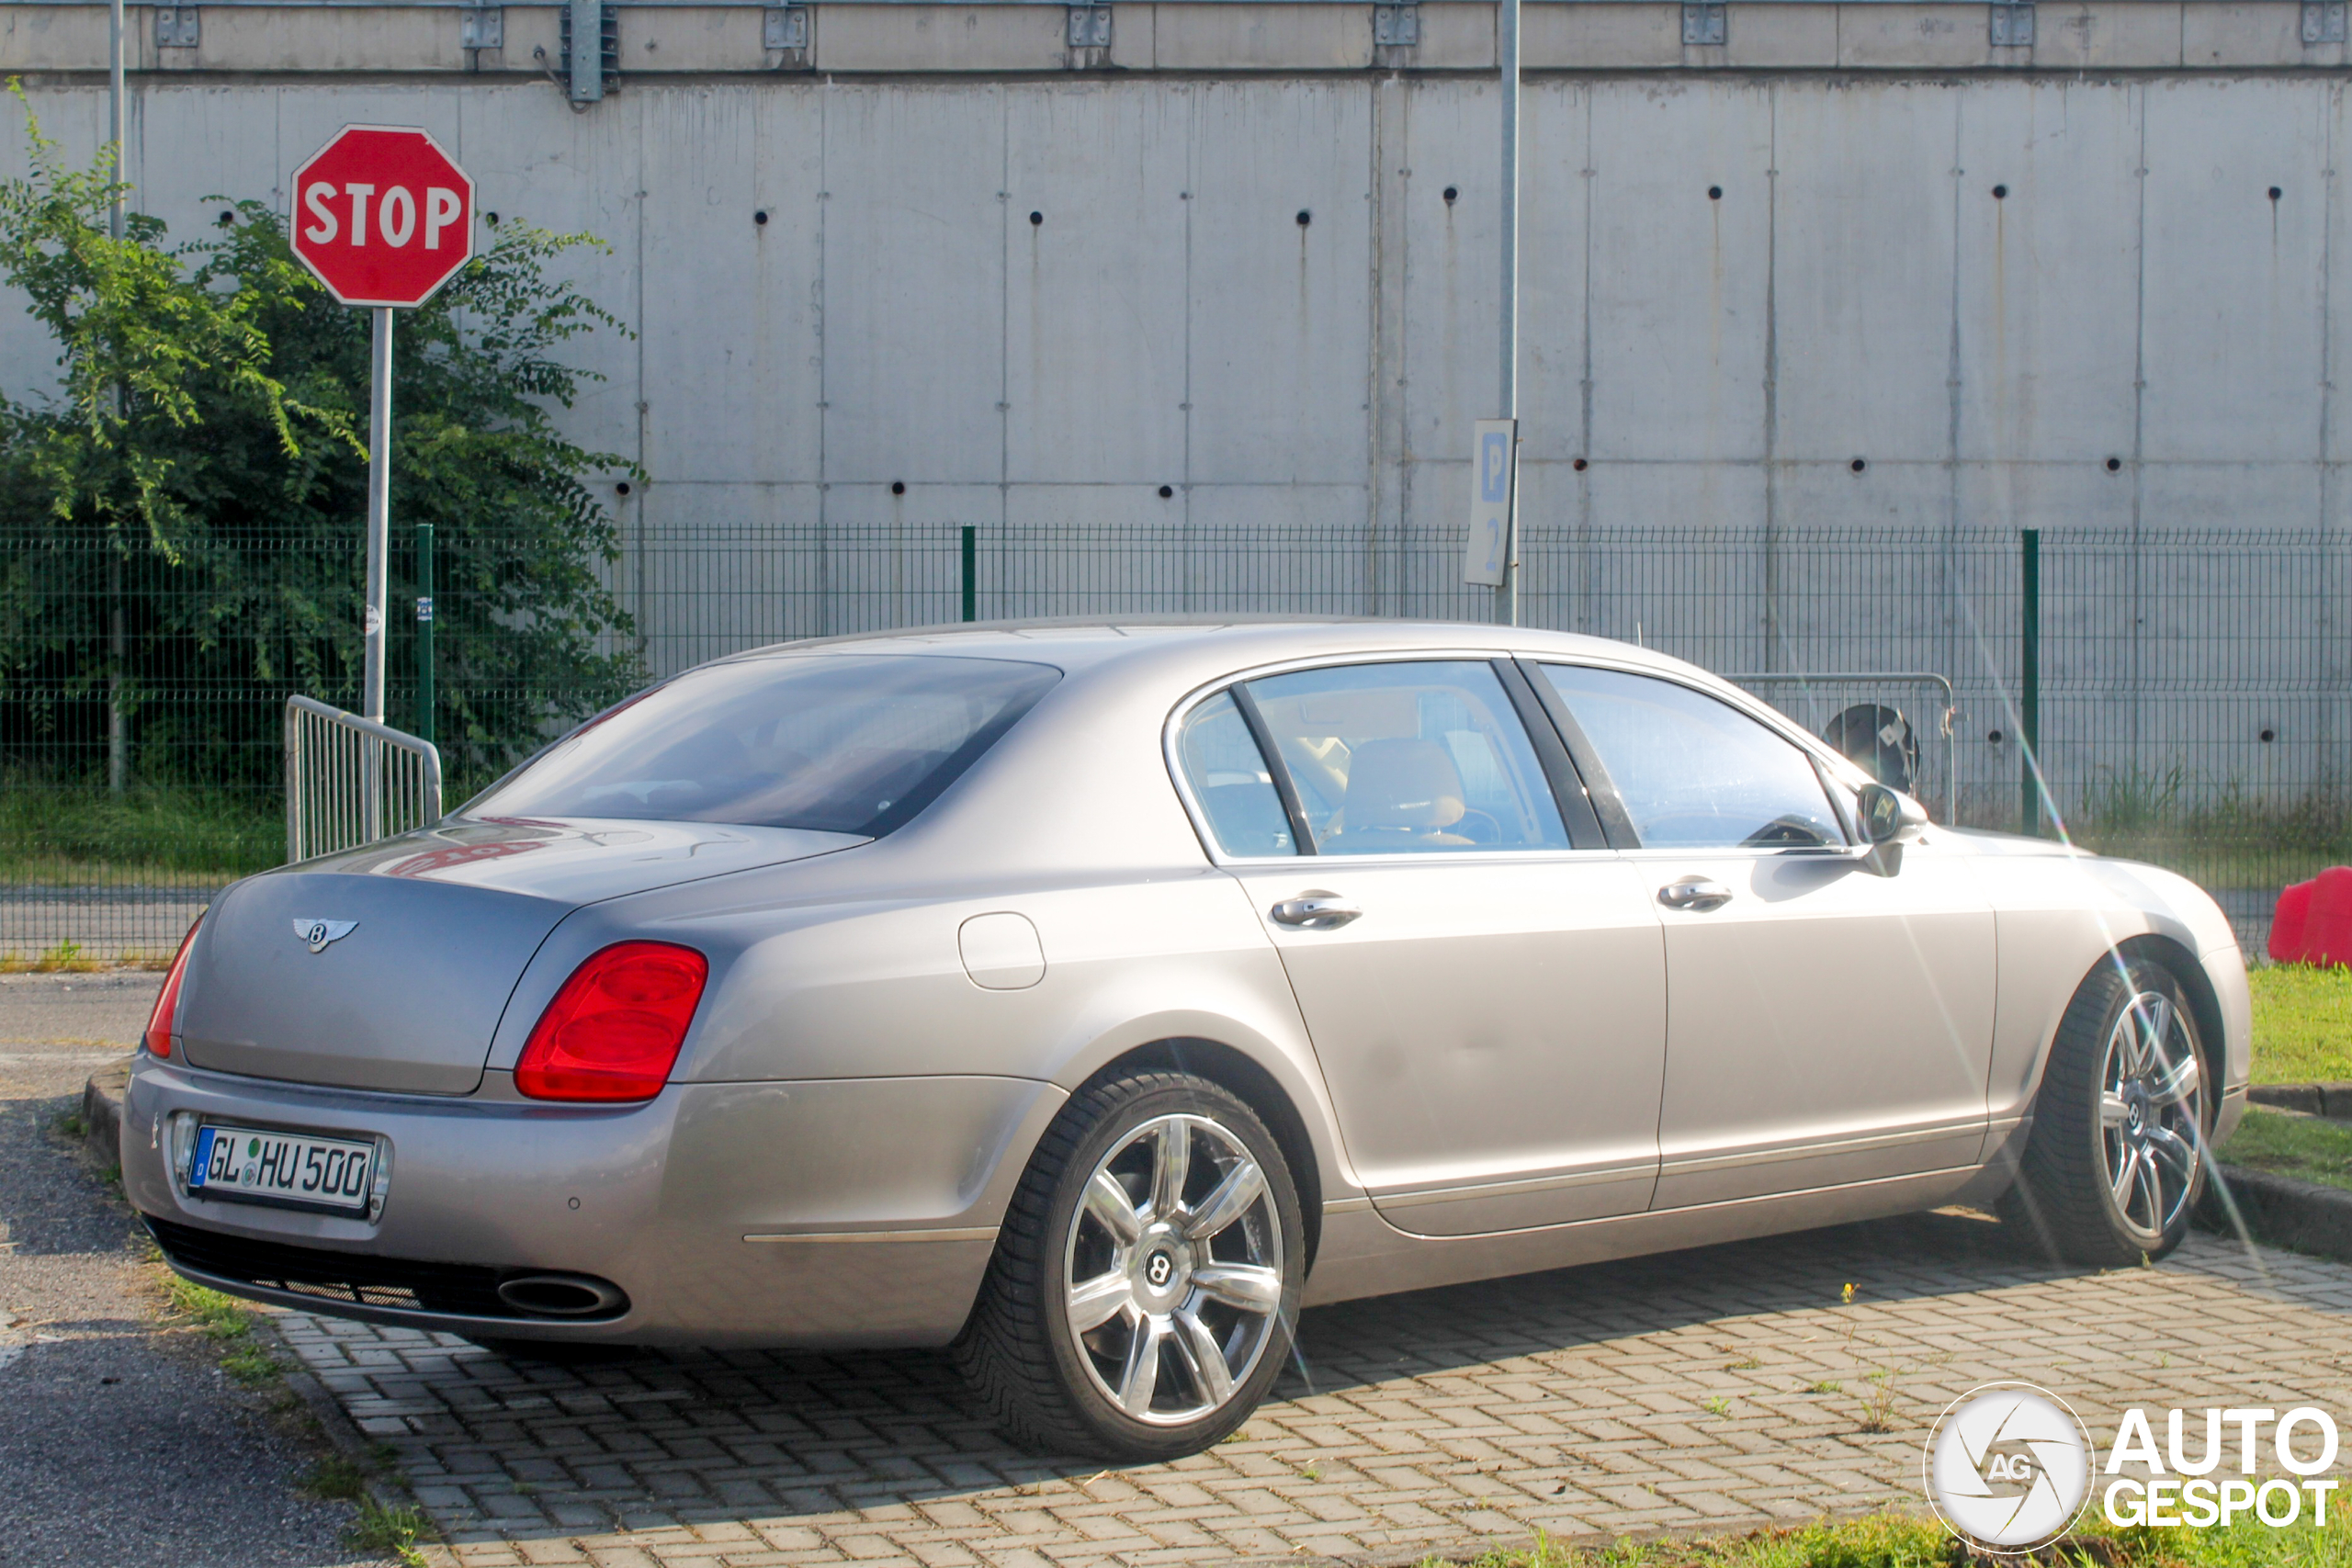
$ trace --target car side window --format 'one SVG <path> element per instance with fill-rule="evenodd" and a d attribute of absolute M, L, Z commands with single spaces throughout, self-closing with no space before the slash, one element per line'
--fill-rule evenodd
<path fill-rule="evenodd" d="M 1696 848 L 1843 846 L 1847 840 L 1813 761 L 1801 750 L 1725 703 L 1670 681 L 1607 670 L 1545 663 L 1542 672 L 1564 702 L 1601 765 L 1644 847 Z"/>
<path fill-rule="evenodd" d="M 1297 852 L 1289 822 L 1267 765 L 1230 693 L 1221 693 L 1193 707 L 1183 718 L 1177 739 L 1177 751 L 1187 783 L 1222 851 L 1232 856 L 1291 855 Z"/>
<path fill-rule="evenodd" d="M 1246 684 L 1293 785 L 1317 852 L 1325 855 L 1568 848 L 1568 838 L 1531 742 L 1494 669 L 1480 660 L 1449 660 L 1338 666 L 1270 677 Z"/>

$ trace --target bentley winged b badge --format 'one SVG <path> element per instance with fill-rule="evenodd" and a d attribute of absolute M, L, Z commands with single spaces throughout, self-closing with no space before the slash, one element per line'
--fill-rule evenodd
<path fill-rule="evenodd" d="M 357 921 L 295 918 L 291 923 L 298 937 L 305 942 L 312 953 L 321 953 L 329 945 L 344 937 L 356 928 Z"/>

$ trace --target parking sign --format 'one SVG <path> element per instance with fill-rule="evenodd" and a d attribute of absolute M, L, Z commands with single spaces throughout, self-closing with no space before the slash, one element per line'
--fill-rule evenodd
<path fill-rule="evenodd" d="M 1474 426 L 1471 508 L 1464 569 L 1465 582 L 1498 587 L 1505 580 L 1516 477 L 1516 420 L 1477 421 Z"/>

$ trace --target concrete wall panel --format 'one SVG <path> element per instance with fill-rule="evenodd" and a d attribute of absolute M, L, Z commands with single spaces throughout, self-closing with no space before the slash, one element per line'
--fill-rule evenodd
<path fill-rule="evenodd" d="M 815 94 L 762 95 L 729 86 L 649 97 L 639 111 L 649 145 L 675 149 L 670 170 L 646 183 L 644 243 L 647 281 L 639 350 L 644 365 L 648 467 L 656 476 L 738 482 L 818 473 L 823 395 L 819 290 L 825 204 L 820 200 L 824 100 Z"/>
<path fill-rule="evenodd" d="M 2062 82 L 1991 83 L 1962 103 L 1958 203 L 1960 394 L 1959 449 L 1964 457 L 2097 464 L 2112 455 L 2129 458 L 2133 449 L 2139 284 L 2136 239 L 2140 203 L 2138 93 Z"/>
<path fill-rule="evenodd" d="M 1521 165 L 1519 390 L 1522 460 L 1566 460 L 1585 454 L 1589 245 L 1591 89 L 1577 84 L 1549 84 L 1522 98 L 1523 140 Z"/>
<path fill-rule="evenodd" d="M 2316 457 L 2324 322 L 2321 287 L 2324 237 L 2326 124 L 2324 96 L 2299 84 L 2248 79 L 2163 82 L 2147 85 L 2146 223 L 2141 258 L 2145 279 L 2143 452 L 2154 459 L 2309 461 Z"/>
<path fill-rule="evenodd" d="M 889 85 L 836 87 L 828 94 L 824 147 L 826 474 L 835 480 L 996 482 L 1003 466 L 1003 272 L 1006 246 L 1004 88 Z"/>
<path fill-rule="evenodd" d="M 1776 215 L 1771 265 L 1775 288 L 1778 399 L 1777 455 L 1817 460 L 1941 458 L 1950 449 L 1951 316 L 1953 279 L 1953 160 L 1961 95 L 1949 90 L 1832 85 L 1775 92 Z"/>
<path fill-rule="evenodd" d="M 1012 482 L 1156 484 L 1182 478 L 1184 459 L 1186 186 L 1193 92 L 1178 85 L 1120 93 L 1091 84 L 1021 94 L 1009 100 L 1009 220 L 1006 234 L 1006 469 Z"/>
<path fill-rule="evenodd" d="M 1765 304 L 1771 283 L 1771 90 L 1759 85 L 1726 84 L 1717 87 L 1616 84 L 1594 89 L 1593 349 L 1592 458 L 1755 461 L 1764 457 Z"/>
<path fill-rule="evenodd" d="M 1188 264 L 1191 451 L 1200 468 L 1188 477 L 1265 483 L 1361 484 L 1370 459 L 1369 377 L 1364 351 L 1370 308 L 1369 98 L 1359 86 L 1295 82 L 1283 84 L 1206 83 L 1194 89 Z"/>

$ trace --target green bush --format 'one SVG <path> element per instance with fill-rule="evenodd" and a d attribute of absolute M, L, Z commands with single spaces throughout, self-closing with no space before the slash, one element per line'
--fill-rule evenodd
<path fill-rule="evenodd" d="M 264 788 L 276 778 L 283 697 L 297 692 L 358 707 L 370 312 L 338 306 L 291 255 L 282 220 L 259 201 L 228 201 L 214 234 L 170 246 L 161 220 L 135 215 L 120 242 L 107 232 L 112 168 L 68 169 L 28 116 L 34 149 L 29 174 L 0 184 L 0 279 L 20 291 L 58 345 L 60 378 L 52 398 L 0 405 L 0 751 L 19 758 L 102 758 L 108 690 L 130 715 L 131 753 L 144 780 Z M 548 733 L 642 683 L 631 623 L 600 576 L 619 553 L 616 529 L 588 480 L 636 469 L 624 457 L 586 450 L 558 434 L 553 419 L 594 376 L 563 362 L 563 347 L 582 333 L 625 328 L 560 276 L 569 254 L 598 243 L 513 222 L 426 306 L 396 312 L 390 664 L 404 672 L 417 523 L 435 525 L 437 733 L 453 783 L 493 776 Z"/>

